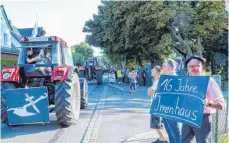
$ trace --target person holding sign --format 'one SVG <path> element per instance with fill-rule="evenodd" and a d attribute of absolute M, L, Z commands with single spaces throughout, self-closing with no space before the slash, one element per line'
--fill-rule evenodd
<path fill-rule="evenodd" d="M 194 127 L 187 125 L 183 124 L 182 131 L 182 137 L 183 143 L 191 143 L 192 140 L 195 135 L 196 141 L 198 143 L 207 143 L 208 141 L 211 130 L 211 115 L 215 113 L 217 108 L 217 110 L 222 110 L 225 106 L 225 102 L 221 91 L 218 85 L 214 79 L 210 77 L 208 85 L 206 97 L 204 101 L 204 113 L 201 128 Z M 185 65 L 186 66 L 188 70 L 188 74 L 191 76 L 203 76 L 204 72 L 203 68 L 204 68 L 205 59 L 196 56 L 192 56 L 186 60 Z"/>
<path fill-rule="evenodd" d="M 155 142 L 152 143 L 169 143 L 166 140 L 165 136 L 162 129 L 163 126 L 162 125 L 161 118 L 153 115 L 151 115 L 150 124 L 150 128 L 155 129 L 159 136 L 159 140 L 158 138 Z M 158 82 L 161 74 L 161 70 L 159 66 L 155 66 L 151 71 L 151 74 L 154 78 L 154 82 L 152 86 L 148 90 L 148 95 L 152 97 L 154 97 L 155 93 L 157 89 Z M 153 102 L 153 100 L 150 101 Z"/>
<path fill-rule="evenodd" d="M 182 142 L 181 133 L 181 124 L 173 120 L 171 120 L 163 118 L 163 122 L 167 133 L 168 134 L 169 142 L 170 143 L 182 143 L 181 140 Z M 166 59 L 163 64 L 162 66 L 162 70 L 163 74 L 168 75 L 176 75 L 176 65 L 177 65 L 175 61 L 172 59 Z"/>

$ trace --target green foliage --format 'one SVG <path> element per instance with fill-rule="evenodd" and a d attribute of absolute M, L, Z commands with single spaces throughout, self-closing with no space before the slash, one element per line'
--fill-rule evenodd
<path fill-rule="evenodd" d="M 75 66 L 79 66 L 83 65 L 84 60 L 84 56 L 82 54 L 78 53 L 72 53 L 73 58 L 73 62 Z"/>
<path fill-rule="evenodd" d="M 107 2 L 103 2 L 103 6 L 99 6 L 99 14 L 93 16 L 93 20 L 90 20 L 85 23 L 84 31 L 91 34 L 86 36 L 86 42 L 94 46 L 98 46 L 102 48 L 105 54 L 111 58 L 113 62 L 121 62 L 118 60 L 122 60 L 123 55 L 126 55 L 127 60 L 137 60 L 138 63 L 145 59 L 150 60 L 152 56 L 157 57 L 156 60 L 160 60 L 160 55 L 162 54 L 167 55 L 171 48 L 171 38 L 166 31 L 166 26 L 176 12 L 170 8 L 166 9 L 162 11 L 164 7 L 164 2 L 144 2 L 134 1 L 130 2 L 111 1 Z"/>
<path fill-rule="evenodd" d="M 101 58 L 102 65 L 111 65 L 111 62 L 109 58 L 105 55 L 104 54 Z"/>
<path fill-rule="evenodd" d="M 197 53 L 199 52 L 204 55 L 208 62 L 210 64 L 212 55 L 210 53 L 214 51 L 216 41 L 222 34 L 227 23 L 227 17 L 223 1 L 198 1 L 200 2 L 188 1 L 184 2 L 180 1 L 106 1 L 102 1 L 102 5 L 98 6 L 98 15 L 93 15 L 93 19 L 87 21 L 83 30 L 83 32 L 89 33 L 86 37 L 86 41 L 87 43 L 96 47 L 101 47 L 105 55 L 111 59 L 113 63 L 120 63 L 125 56 L 127 61 L 137 61 L 137 63 L 141 65 L 144 60 L 157 64 L 161 62 L 165 58 L 170 57 L 174 52 L 185 57 L 190 53 Z M 170 30 L 174 23 L 178 27 L 179 31 Z"/>
<path fill-rule="evenodd" d="M 80 42 L 82 43 L 73 46 L 74 49 L 75 47 L 75 53 L 81 54 L 84 58 L 85 59 L 90 58 L 88 57 L 93 57 L 94 50 L 91 48 L 93 47 L 91 47 L 85 42 Z"/>
<path fill-rule="evenodd" d="M 74 65 L 79 66 L 83 65 L 84 60 L 85 60 L 90 57 L 94 57 L 93 56 L 94 51 L 91 46 L 89 46 L 86 42 L 82 42 L 79 44 L 77 44 L 72 47 L 73 48 L 75 49 L 74 52 L 73 54 L 72 52 Z"/>
<path fill-rule="evenodd" d="M 17 65 L 18 61 L 19 60 L 7 59 L 1 59 L 1 66 L 5 66 L 3 65 L 8 66 L 13 66 Z"/>
<path fill-rule="evenodd" d="M 205 1 L 201 1 L 199 7 L 192 8 L 190 11 L 193 24 L 190 26 L 189 26 L 187 30 L 188 30 L 187 35 L 188 33 L 189 38 L 197 38 L 199 35 L 202 39 L 203 40 L 216 40 L 222 33 L 227 23 L 226 13 L 225 8 L 225 2 L 223 1 L 211 1 L 207 2 Z"/>
<path fill-rule="evenodd" d="M 132 70 L 132 68 L 136 68 L 138 64 L 137 62 L 132 60 L 133 61 L 129 61 L 127 65 L 127 68 L 130 70 Z"/>

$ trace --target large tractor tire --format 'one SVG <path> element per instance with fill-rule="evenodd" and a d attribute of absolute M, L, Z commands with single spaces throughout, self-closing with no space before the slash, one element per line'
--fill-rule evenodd
<path fill-rule="evenodd" d="M 3 90 L 10 89 L 15 89 L 15 85 L 11 83 L 1 83 L 1 123 L 6 123 L 8 121 L 7 112 L 6 99 L 3 92 L 5 91 Z"/>
<path fill-rule="evenodd" d="M 88 83 L 86 79 L 80 79 L 80 83 L 81 93 L 81 109 L 86 109 L 86 108 L 88 104 Z"/>
<path fill-rule="evenodd" d="M 85 71 L 81 70 L 79 72 L 79 78 L 84 78 L 85 75 L 84 74 Z"/>
<path fill-rule="evenodd" d="M 78 74 L 74 73 L 71 79 L 59 82 L 56 86 L 55 103 L 55 107 L 57 119 L 60 125 L 61 124 L 63 126 L 67 126 L 71 125 L 76 124 L 77 121 L 79 117 L 80 111 L 80 86 Z"/>
<path fill-rule="evenodd" d="M 98 70 L 97 72 L 96 70 L 96 80 L 98 85 L 101 85 L 103 82 L 103 77 L 102 70 Z"/>
<path fill-rule="evenodd" d="M 93 80 L 92 77 L 91 68 L 89 66 L 88 71 L 88 79 L 89 81 Z"/>

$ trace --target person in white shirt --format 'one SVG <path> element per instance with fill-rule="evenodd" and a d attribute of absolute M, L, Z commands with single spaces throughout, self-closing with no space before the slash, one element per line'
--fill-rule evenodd
<path fill-rule="evenodd" d="M 159 117 L 152 115 L 151 114 L 150 124 L 150 128 L 155 129 L 157 132 L 159 136 L 159 138 L 154 142 L 152 143 L 168 143 L 168 141 L 166 141 L 166 139 L 165 135 L 163 131 L 162 119 Z M 151 75 L 154 77 L 154 81 L 152 86 L 148 89 L 148 95 L 152 97 L 154 97 L 155 93 L 157 89 L 158 82 L 161 74 L 161 70 L 159 66 L 155 66 L 151 71 Z M 151 97 L 151 102 L 153 102 L 152 98 Z"/>
<path fill-rule="evenodd" d="M 171 120 L 163 118 L 162 121 L 166 130 L 167 134 L 168 134 L 169 142 L 170 143 L 183 143 L 182 140 L 181 128 L 182 124 L 173 120 Z M 172 75 L 176 76 L 176 66 L 177 66 L 176 62 L 172 59 L 166 59 L 163 64 L 162 67 L 162 73 L 166 75 Z"/>

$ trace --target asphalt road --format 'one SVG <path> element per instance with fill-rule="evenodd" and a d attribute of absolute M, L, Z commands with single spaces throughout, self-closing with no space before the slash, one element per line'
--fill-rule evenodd
<path fill-rule="evenodd" d="M 56 119 L 55 113 L 51 113 L 50 116 L 51 121 L 49 124 L 41 125 L 40 124 L 34 125 L 22 125 L 15 127 L 9 127 L 3 123 L 1 126 L 1 142 L 4 143 L 90 143 L 96 142 L 99 143 L 116 143 L 123 142 L 130 137 L 143 133 L 150 131 L 149 126 L 149 114 L 150 98 L 146 94 L 146 87 L 138 87 L 136 94 L 130 94 L 128 91 L 128 84 L 122 87 L 110 86 L 105 83 L 105 84 L 97 86 L 95 82 L 89 82 L 89 104 L 87 109 L 81 110 L 80 117 L 76 125 L 65 128 L 61 128 Z"/>

